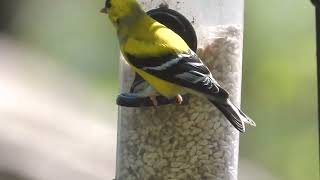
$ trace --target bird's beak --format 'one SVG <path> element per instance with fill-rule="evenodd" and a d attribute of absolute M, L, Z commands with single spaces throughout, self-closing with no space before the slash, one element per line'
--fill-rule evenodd
<path fill-rule="evenodd" d="M 100 11 L 101 13 L 108 14 L 107 8 L 102 8 Z"/>

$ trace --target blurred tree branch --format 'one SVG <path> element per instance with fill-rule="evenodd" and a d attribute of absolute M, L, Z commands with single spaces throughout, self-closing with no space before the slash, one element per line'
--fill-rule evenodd
<path fill-rule="evenodd" d="M 1 0 L 0 3 L 0 32 L 10 32 L 10 27 L 12 22 L 17 14 L 19 7 L 21 1 L 19 0 Z"/>

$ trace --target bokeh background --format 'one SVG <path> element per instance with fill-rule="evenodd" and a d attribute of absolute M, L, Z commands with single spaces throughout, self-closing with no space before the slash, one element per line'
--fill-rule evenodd
<path fill-rule="evenodd" d="M 103 0 L 96 1 L 80 0 L 74 1 L 58 0 L 54 1 L 44 0 L 5 0 L 0 3 L 0 180 L 51 180 L 63 179 L 94 180 L 111 179 L 114 175 L 115 164 L 117 107 L 114 102 L 119 90 L 118 67 L 119 50 L 111 24 L 98 11 L 103 5 Z M 246 0 L 245 17 L 242 106 L 258 124 L 258 128 L 250 128 L 245 135 L 241 135 L 240 152 L 240 180 L 302 180 L 319 180 L 319 166 L 317 129 L 317 112 L 314 8 L 308 0 Z"/>

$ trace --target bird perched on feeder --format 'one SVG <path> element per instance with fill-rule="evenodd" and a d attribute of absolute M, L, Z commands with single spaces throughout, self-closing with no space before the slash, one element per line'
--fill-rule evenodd
<path fill-rule="evenodd" d="M 127 62 L 135 72 L 139 74 L 144 80 L 148 82 L 155 91 L 143 92 L 148 95 L 156 107 L 157 103 L 154 92 L 157 92 L 166 97 L 176 97 L 176 103 L 181 104 L 183 100 L 181 94 L 189 93 L 204 97 L 206 98 L 220 110 L 236 129 L 241 132 L 245 131 L 244 122 L 254 126 L 256 124 L 230 101 L 228 92 L 221 87 L 213 77 L 208 68 L 203 63 L 199 57 L 192 51 L 181 37 L 167 27 L 153 19 L 144 12 L 139 3 L 135 0 L 106 0 L 105 6 L 100 12 L 108 14 L 110 20 L 116 29 L 121 51 Z"/>

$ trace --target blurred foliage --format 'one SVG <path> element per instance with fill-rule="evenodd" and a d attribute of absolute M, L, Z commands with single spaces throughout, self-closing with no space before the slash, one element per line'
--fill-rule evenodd
<path fill-rule="evenodd" d="M 113 85 L 117 82 L 119 51 L 117 45 L 117 40 L 114 35 L 113 29 L 106 16 L 102 15 L 99 11 L 103 5 L 103 1 L 88 1 L 84 0 L 72 1 L 67 1 L 59 0 L 55 1 L 43 0 L 29 0 L 28 3 L 24 3 L 20 8 L 20 15 L 17 20 L 13 30 L 17 33 L 19 39 L 32 44 L 36 48 L 60 60 L 60 63 L 66 66 L 83 78 L 92 81 L 92 84 L 103 89 L 106 87 L 113 90 L 114 94 L 118 87 Z"/>
<path fill-rule="evenodd" d="M 257 123 L 257 128 L 253 129 L 249 129 L 248 133 L 242 136 L 241 147 L 241 156 L 254 161 L 258 161 L 265 167 L 282 179 L 290 180 L 309 179 L 318 179 L 319 164 L 318 163 L 317 114 L 315 42 L 314 9 L 309 1 L 289 0 L 278 1 L 274 0 L 265 2 L 263 1 L 247 0 L 246 4 L 245 19 L 243 79 L 243 105 L 245 109 Z"/>
<path fill-rule="evenodd" d="M 316 73 L 314 12 L 311 3 L 307 0 L 303 1 L 297 0 L 272 0 L 268 1 L 256 0 L 247 0 L 245 12 L 244 58 L 243 69 L 243 108 L 257 123 L 257 128 L 248 128 L 248 132 L 242 136 L 240 151 L 241 158 L 246 158 L 262 166 L 271 172 L 274 176 L 284 180 L 318 179 L 318 151 L 316 105 Z M 117 93 L 118 64 L 119 54 L 114 30 L 106 17 L 97 12 L 103 5 L 103 1 L 88 1 L 84 0 L 70 1 L 29 0 L 20 7 L 20 13 L 15 22 L 14 31 L 19 39 L 39 50 L 60 60 L 59 62 L 84 79 L 88 80 L 101 93 L 105 93 L 109 96 L 115 97 Z"/>

